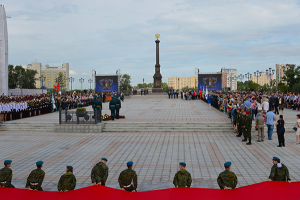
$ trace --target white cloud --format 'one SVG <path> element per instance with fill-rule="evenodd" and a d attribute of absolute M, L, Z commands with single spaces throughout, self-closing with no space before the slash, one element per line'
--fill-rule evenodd
<path fill-rule="evenodd" d="M 73 71 L 74 70 L 69 70 L 69 74 L 72 75 L 77 75 L 77 72 Z"/>
<path fill-rule="evenodd" d="M 71 67 L 70 74 L 77 80 L 73 83 L 74 88 L 80 88 L 79 77 L 90 74 L 93 68 L 100 74 L 115 74 L 117 69 L 121 69 L 121 73 L 132 75 L 132 85 L 140 83 L 141 76 L 145 75 L 151 82 L 155 67 L 155 39 L 154 34 L 160 33 L 160 63 L 163 82 L 167 82 L 169 76 L 192 76 L 196 66 L 202 72 L 219 70 L 224 66 L 238 69 L 238 74 L 255 71 L 261 67 L 265 68 L 267 66 L 274 68 L 276 63 L 300 63 L 299 50 L 300 37 L 298 31 L 300 24 L 299 0 L 284 1 L 280 0 L 265 1 L 231 0 L 178 0 L 166 1 L 154 0 L 150 1 L 118 0 L 111 1 L 97 0 L 89 0 L 83 5 L 81 0 L 47 1 L 33 0 L 29 1 L 9 0 L 2 0 L 8 16 L 13 17 L 8 20 L 9 46 L 9 64 L 27 64 L 36 59 L 40 62 L 48 64 L 69 62 Z"/>

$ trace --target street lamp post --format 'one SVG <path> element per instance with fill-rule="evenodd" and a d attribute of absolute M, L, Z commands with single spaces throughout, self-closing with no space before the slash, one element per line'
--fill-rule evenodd
<path fill-rule="evenodd" d="M 43 74 L 40 78 L 39 76 L 39 78 L 42 83 L 42 95 L 43 93 L 43 84 L 46 78 L 46 76 L 45 78 Z"/>
<path fill-rule="evenodd" d="M 249 79 L 248 80 L 248 90 L 250 90 L 249 83 L 250 78 L 251 80 L 252 74 L 250 74 L 249 72 L 245 74 L 245 78 Z"/>
<path fill-rule="evenodd" d="M 74 82 L 74 78 L 72 77 L 71 77 L 69 78 L 69 82 L 71 82 L 71 92 L 72 90 L 72 82 Z"/>
<path fill-rule="evenodd" d="M 81 82 L 81 92 L 82 90 L 82 84 L 84 81 L 84 79 L 82 78 L 78 80 L 80 81 L 78 82 Z"/>
<path fill-rule="evenodd" d="M 256 76 L 257 78 L 257 93 L 258 91 L 258 78 L 260 75 L 261 77 L 261 72 L 259 72 L 258 69 L 255 73 L 254 71 L 254 76 Z"/>
<path fill-rule="evenodd" d="M 292 70 L 289 68 L 290 65 L 289 64 L 286 64 L 286 67 L 285 66 L 283 66 L 283 72 L 286 73 L 286 78 L 287 78 L 287 93 L 288 93 L 288 75 Z M 285 69 L 286 68 L 286 69 Z"/>
<path fill-rule="evenodd" d="M 272 82 L 272 78 L 271 77 L 273 74 L 274 76 L 275 70 L 271 68 L 267 69 L 266 72 L 267 76 L 270 76 L 270 91 L 271 93 L 272 88 L 272 84 L 271 86 Z"/>
<path fill-rule="evenodd" d="M 178 80 L 178 92 L 179 90 L 179 84 L 180 86 L 179 81 L 179 77 Z"/>
<path fill-rule="evenodd" d="M 18 79 L 19 84 L 21 87 L 21 97 L 23 95 L 22 90 L 22 84 L 25 77 L 26 76 L 21 73 L 18 77 L 19 81 Z"/>
<path fill-rule="evenodd" d="M 88 81 L 90 84 L 90 91 L 91 89 L 91 84 L 93 81 L 94 80 L 90 79 Z"/>

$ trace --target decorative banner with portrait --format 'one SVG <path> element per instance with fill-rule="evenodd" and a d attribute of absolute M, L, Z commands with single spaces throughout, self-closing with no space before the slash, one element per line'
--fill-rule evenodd
<path fill-rule="evenodd" d="M 116 75 L 109 75 L 105 76 L 96 76 L 95 79 L 95 91 L 98 92 L 118 92 L 118 76 Z"/>
<path fill-rule="evenodd" d="M 222 90 L 222 74 L 198 74 L 198 90 L 200 90 L 202 85 L 202 88 L 206 89 L 206 86 L 208 90 Z"/>

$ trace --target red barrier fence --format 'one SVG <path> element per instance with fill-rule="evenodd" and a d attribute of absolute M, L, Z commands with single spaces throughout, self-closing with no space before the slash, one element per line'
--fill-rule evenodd
<path fill-rule="evenodd" d="M 174 188 L 141 192 L 132 193 L 98 185 L 96 186 L 92 186 L 67 192 L 51 192 L 45 191 L 41 192 L 24 189 L 0 188 L 0 199 L 17 200 L 72 200 L 83 199 L 90 200 L 94 199 L 105 200 L 203 200 L 262 200 L 277 199 L 300 200 L 300 194 L 299 190 L 300 186 L 300 182 L 289 183 L 285 182 L 264 182 L 243 187 L 232 190 L 211 189 L 199 188 Z"/>

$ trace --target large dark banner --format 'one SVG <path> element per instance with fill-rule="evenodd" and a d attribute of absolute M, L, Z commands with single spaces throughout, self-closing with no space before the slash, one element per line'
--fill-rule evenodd
<path fill-rule="evenodd" d="M 198 74 L 198 90 L 200 90 L 202 85 L 202 88 L 206 89 L 206 85 L 208 90 L 222 90 L 222 74 Z"/>
<path fill-rule="evenodd" d="M 113 76 L 115 75 L 108 76 L 110 75 L 106 76 L 96 76 L 95 79 L 95 91 L 98 92 L 118 92 L 118 77 L 117 75 Z"/>

